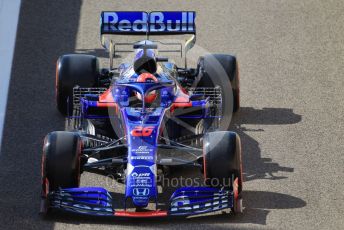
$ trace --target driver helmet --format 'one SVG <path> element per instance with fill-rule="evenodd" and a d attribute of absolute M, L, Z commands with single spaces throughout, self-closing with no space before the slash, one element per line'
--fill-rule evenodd
<path fill-rule="evenodd" d="M 158 81 L 158 80 L 153 74 L 149 73 L 144 73 L 140 74 L 136 81 L 137 82 L 153 82 L 157 83 Z M 157 93 L 156 90 L 152 90 L 154 91 L 151 91 L 147 94 L 146 95 L 144 99 L 145 103 L 153 103 L 157 97 Z M 140 100 L 142 101 L 142 95 L 140 93 L 136 92 L 136 97 Z"/>

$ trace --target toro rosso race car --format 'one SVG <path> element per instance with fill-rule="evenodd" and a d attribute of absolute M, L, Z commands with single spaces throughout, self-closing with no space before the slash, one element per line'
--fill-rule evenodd
<path fill-rule="evenodd" d="M 189 216 L 227 209 L 237 213 L 242 212 L 242 186 L 241 145 L 239 136 L 234 132 L 228 131 L 231 114 L 239 109 L 239 78 L 237 61 L 234 56 L 222 54 L 210 54 L 200 57 L 196 68 L 187 68 L 186 53 L 193 47 L 196 37 L 195 12 L 101 12 L 100 27 L 102 45 L 109 51 L 109 68 L 100 68 L 98 59 L 94 56 L 81 54 L 62 55 L 57 61 L 56 76 L 56 101 L 59 112 L 66 116 L 66 131 L 57 131 L 49 133 L 44 140 L 42 163 L 42 177 L 41 212 L 47 215 L 52 209 L 99 216 L 146 217 L 179 216 Z M 200 186 L 179 187 L 171 194 L 168 207 L 163 210 L 159 207 L 158 176 L 176 168 L 176 164 L 198 168 L 203 175 L 204 183 Z M 101 187 L 79 187 L 81 174 L 85 171 L 105 175 L 113 175 L 115 179 L 125 185 L 122 209 L 115 209 L 111 192 Z M 158 47 L 177 45 L 184 55 L 185 67 L 179 67 L 167 57 L 157 56 L 164 51 Z M 186 35 L 191 36 L 183 45 L 151 40 L 154 35 Z M 114 59 L 123 45 L 127 45 L 134 56 L 130 61 L 114 67 Z M 115 35 L 143 35 L 146 39 L 130 43 L 121 43 L 114 40 Z"/>

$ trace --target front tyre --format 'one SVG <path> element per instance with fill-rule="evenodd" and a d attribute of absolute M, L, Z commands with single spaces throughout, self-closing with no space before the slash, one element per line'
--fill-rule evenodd
<path fill-rule="evenodd" d="M 80 160 L 82 144 L 81 139 L 77 133 L 62 131 L 55 132 L 52 132 L 47 135 L 44 140 L 42 159 L 42 182 L 41 203 L 40 212 L 43 216 L 47 214 L 49 210 L 49 205 L 48 196 L 49 192 L 57 190 L 61 188 L 70 188 L 79 187 L 80 175 Z"/>
<path fill-rule="evenodd" d="M 79 187 L 80 173 L 80 160 L 82 143 L 81 139 L 77 133 L 64 131 L 58 131 L 49 133 L 45 138 L 43 147 L 42 166 L 42 172 L 43 188 L 42 186 L 43 193 L 47 194 L 49 191 L 53 191 L 62 188 L 68 188 Z"/>
<path fill-rule="evenodd" d="M 234 202 L 232 210 L 235 213 L 242 213 L 242 189 L 243 179 L 242 181 L 241 144 L 240 137 L 235 132 L 225 131 L 217 131 L 215 132 L 210 132 L 205 134 L 203 141 L 203 171 L 206 184 L 215 187 L 228 187 L 232 188 L 234 198 Z"/>

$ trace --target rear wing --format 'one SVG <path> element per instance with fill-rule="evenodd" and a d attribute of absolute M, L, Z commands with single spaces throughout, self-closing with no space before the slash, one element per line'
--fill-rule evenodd
<path fill-rule="evenodd" d="M 102 11 L 100 19 L 100 28 L 101 42 L 103 47 L 109 50 L 110 54 L 110 69 L 112 67 L 115 43 L 112 39 L 106 39 L 105 35 L 145 35 L 147 40 L 152 35 L 175 35 L 190 34 L 191 36 L 185 43 L 184 47 L 185 51 L 185 68 L 186 66 L 186 53 L 194 46 L 196 39 L 196 27 L 195 23 L 196 13 L 193 11 L 170 11 L 158 12 L 128 11 Z M 117 42 L 116 45 L 120 45 Z"/>
<path fill-rule="evenodd" d="M 184 34 L 195 34 L 196 30 L 194 21 L 196 15 L 194 11 L 183 11 L 153 12 L 148 13 L 146 12 L 133 11 L 123 12 L 105 11 L 101 13 L 101 35 L 105 34 L 142 35 L 161 35 Z"/>

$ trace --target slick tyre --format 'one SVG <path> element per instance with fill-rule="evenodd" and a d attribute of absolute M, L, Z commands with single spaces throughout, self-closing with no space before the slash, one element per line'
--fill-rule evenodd
<path fill-rule="evenodd" d="M 77 54 L 70 54 L 61 56 L 57 61 L 56 68 L 56 104 L 58 109 L 61 114 L 66 115 L 72 115 L 73 107 L 73 89 L 75 86 L 86 87 L 95 87 L 98 85 L 100 76 L 99 66 L 99 62 L 96 57 L 91 55 Z"/>
<path fill-rule="evenodd" d="M 223 131 L 218 131 L 216 132 L 210 132 L 205 134 L 203 141 L 203 171 L 206 184 L 215 187 L 228 187 L 232 188 L 234 198 L 233 211 L 237 213 L 242 211 L 242 182 L 243 184 L 242 175 L 241 152 L 241 144 L 239 136 L 235 132 Z"/>
<path fill-rule="evenodd" d="M 198 64 L 197 68 L 198 72 L 198 87 L 210 87 L 221 86 L 223 103 L 224 107 L 232 108 L 230 112 L 237 112 L 240 107 L 240 93 L 239 76 L 239 72 L 237 60 L 235 56 L 224 54 L 210 54 L 202 57 L 198 60 Z M 228 95 L 224 92 L 228 92 L 228 91 L 232 92 L 232 95 Z"/>
<path fill-rule="evenodd" d="M 45 138 L 43 147 L 42 166 L 42 185 L 43 195 L 48 194 L 50 190 L 51 192 L 60 188 L 70 188 L 79 187 L 80 175 L 80 159 L 81 153 L 82 143 L 81 139 L 77 133 L 64 131 L 57 131 L 49 133 Z"/>
<path fill-rule="evenodd" d="M 232 211 L 235 213 L 242 213 L 243 209 L 242 202 L 242 191 L 243 187 L 242 170 L 242 163 L 241 144 L 240 137 L 235 132 L 223 131 L 219 131 L 215 132 L 210 132 L 205 134 L 203 141 L 203 171 L 206 184 L 218 187 L 231 187 L 234 195 Z"/>

